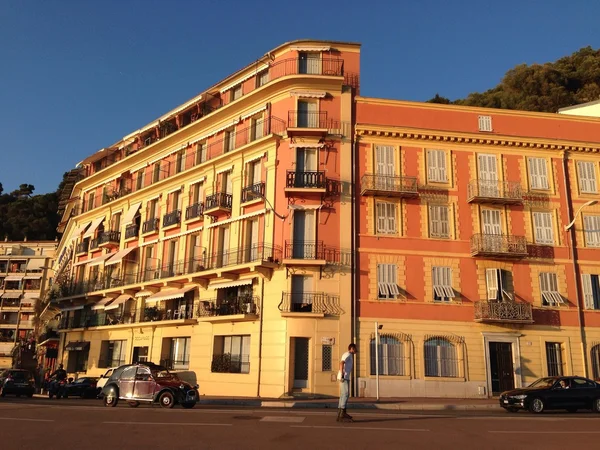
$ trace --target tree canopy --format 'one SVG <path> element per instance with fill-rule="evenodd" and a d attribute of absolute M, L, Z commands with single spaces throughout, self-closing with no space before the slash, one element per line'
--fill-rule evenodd
<path fill-rule="evenodd" d="M 466 98 L 452 101 L 438 94 L 428 102 L 509 109 L 544 112 L 556 112 L 561 108 L 600 99 L 600 51 L 587 46 L 554 62 L 542 64 L 521 64 L 509 70 L 497 86 L 482 93 L 477 92 L 469 94 Z"/>

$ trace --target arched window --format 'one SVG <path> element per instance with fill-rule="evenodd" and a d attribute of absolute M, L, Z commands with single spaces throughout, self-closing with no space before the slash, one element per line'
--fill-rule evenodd
<path fill-rule="evenodd" d="M 459 360 L 457 354 L 457 350 L 454 344 L 447 339 L 442 337 L 433 337 L 425 341 L 424 347 L 425 369 L 425 376 L 430 377 L 459 377 Z"/>
<path fill-rule="evenodd" d="M 595 344 L 591 349 L 591 355 L 592 371 L 594 379 L 594 380 L 598 381 L 600 378 L 600 344 Z"/>
<path fill-rule="evenodd" d="M 405 375 L 404 343 L 395 337 L 387 335 L 380 335 L 379 340 L 378 356 L 379 362 L 379 375 L 400 376 Z M 373 337 L 370 342 L 370 371 L 371 375 L 376 375 L 376 341 Z"/>

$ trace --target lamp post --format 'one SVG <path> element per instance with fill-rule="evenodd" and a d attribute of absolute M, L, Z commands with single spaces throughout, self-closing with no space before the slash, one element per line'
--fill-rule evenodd
<path fill-rule="evenodd" d="M 375 351 L 376 365 L 375 363 L 376 369 L 376 398 L 378 402 L 380 398 L 379 379 L 379 330 L 384 326 L 377 323 L 379 322 L 375 322 Z"/>

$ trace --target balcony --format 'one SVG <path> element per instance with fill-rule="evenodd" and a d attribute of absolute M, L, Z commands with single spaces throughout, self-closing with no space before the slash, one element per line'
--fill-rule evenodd
<path fill-rule="evenodd" d="M 159 227 L 159 220 L 158 218 L 154 218 L 148 220 L 143 223 L 142 228 L 142 232 L 144 233 L 157 232 Z"/>
<path fill-rule="evenodd" d="M 339 58 L 331 58 L 324 56 L 321 58 L 310 59 L 300 58 L 291 58 L 278 61 L 272 64 L 269 69 L 269 80 L 271 81 L 286 76 L 300 74 L 330 76 L 344 76 L 344 60 Z"/>
<path fill-rule="evenodd" d="M 417 177 L 392 176 L 372 174 L 364 174 L 361 179 L 361 195 L 379 196 L 386 197 L 402 197 L 407 198 L 418 196 Z"/>
<path fill-rule="evenodd" d="M 199 321 L 212 322 L 210 323 L 223 322 L 234 322 L 248 320 L 254 320 L 258 318 L 259 312 L 259 297 L 253 296 L 240 296 L 238 297 L 220 300 L 216 299 L 208 301 L 201 301 L 198 306 L 197 314 Z"/>
<path fill-rule="evenodd" d="M 503 204 L 509 205 L 512 204 L 523 204 L 523 192 L 520 183 L 516 182 L 502 181 L 472 180 L 468 186 L 468 202 L 473 203 L 480 203 Z"/>
<path fill-rule="evenodd" d="M 227 193 L 223 192 L 217 192 L 206 197 L 204 214 L 216 213 L 219 212 L 224 212 L 228 213 L 231 212 L 232 206 L 232 194 Z"/>
<path fill-rule="evenodd" d="M 252 185 L 246 186 L 242 191 L 242 203 L 250 202 L 256 200 L 260 200 L 264 199 L 265 182 L 261 182 Z"/>
<path fill-rule="evenodd" d="M 204 205 L 202 202 L 198 202 L 187 207 L 186 210 L 185 216 L 186 220 L 198 219 L 202 220 L 203 218 L 204 209 Z"/>
<path fill-rule="evenodd" d="M 522 258 L 528 255 L 526 238 L 523 236 L 503 235 L 482 234 L 476 234 L 471 237 L 471 256 L 490 257 L 515 258 Z"/>
<path fill-rule="evenodd" d="M 326 315 L 333 316 L 340 315 L 341 311 L 339 303 L 339 297 L 335 296 L 331 296 L 323 292 L 305 292 L 299 293 L 283 292 L 281 301 L 278 307 L 283 317 L 325 317 Z"/>
<path fill-rule="evenodd" d="M 181 211 L 179 210 L 175 210 L 173 211 L 168 213 L 163 216 L 163 227 L 167 227 L 177 225 L 181 222 Z"/>
<path fill-rule="evenodd" d="M 290 137 L 299 135 L 302 136 L 326 136 L 330 133 L 338 133 L 341 128 L 341 124 L 339 120 L 329 119 L 326 111 L 288 111 L 288 124 L 287 133 Z"/>
<path fill-rule="evenodd" d="M 102 248 L 106 247 L 111 248 L 119 247 L 120 243 L 121 236 L 121 232 L 117 231 L 107 231 L 100 234 L 99 239 L 99 246 Z"/>
<path fill-rule="evenodd" d="M 131 193 L 133 191 L 129 188 L 125 187 L 120 189 L 109 189 L 103 194 L 102 201 L 103 206 L 108 203 L 112 202 L 122 197 Z"/>
<path fill-rule="evenodd" d="M 249 246 L 241 248 L 234 248 L 216 252 L 212 254 L 208 261 L 208 269 L 218 269 L 226 267 L 254 263 L 279 264 L 281 260 L 282 252 L 280 247 L 257 243 Z"/>
<path fill-rule="evenodd" d="M 323 241 L 304 241 L 294 240 L 292 241 L 286 241 L 285 248 L 284 264 L 289 265 L 325 265 L 327 262 L 325 255 L 325 249 Z"/>
<path fill-rule="evenodd" d="M 125 231 L 125 239 L 129 239 L 134 238 L 139 236 L 139 225 L 135 224 L 131 224 L 126 226 Z"/>
<path fill-rule="evenodd" d="M 100 246 L 100 239 L 99 235 L 95 238 L 90 240 L 89 249 L 91 251 L 98 249 Z"/>
<path fill-rule="evenodd" d="M 324 171 L 298 171 L 288 170 L 286 176 L 286 185 L 285 192 L 312 192 L 325 193 L 327 189 L 327 180 Z"/>
<path fill-rule="evenodd" d="M 77 254 L 75 255 L 80 255 L 87 254 L 89 249 L 89 244 L 90 244 L 89 240 L 84 240 L 84 241 L 78 244 L 77 244 L 75 253 Z"/>
<path fill-rule="evenodd" d="M 488 323 L 520 323 L 529 324 L 533 323 L 532 305 L 528 303 L 523 303 L 511 301 L 478 301 L 474 303 L 474 321 Z"/>

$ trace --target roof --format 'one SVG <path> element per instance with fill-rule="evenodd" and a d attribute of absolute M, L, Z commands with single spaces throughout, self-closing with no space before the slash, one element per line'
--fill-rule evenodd
<path fill-rule="evenodd" d="M 600 99 L 592 101 L 583 103 L 565 107 L 561 108 L 559 108 L 558 112 L 566 111 L 576 109 L 583 107 L 592 106 L 599 104 L 600 104 Z"/>

